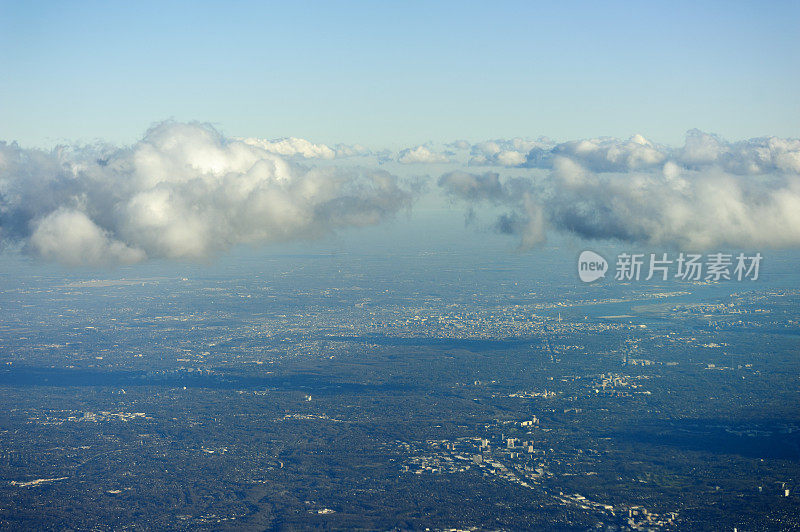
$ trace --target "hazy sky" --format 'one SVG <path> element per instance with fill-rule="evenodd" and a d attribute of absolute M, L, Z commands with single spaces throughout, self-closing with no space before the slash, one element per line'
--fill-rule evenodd
<path fill-rule="evenodd" d="M 49 146 L 57 142 L 101 139 L 118 143 L 132 143 L 154 122 L 169 118 L 211 122 L 228 135 L 267 137 L 296 136 L 326 143 L 346 142 L 393 148 L 425 141 L 547 135 L 558 140 L 605 135 L 626 137 L 638 132 L 656 141 L 679 144 L 690 127 L 717 133 L 732 140 L 768 135 L 800 137 L 799 2 L 540 3 L 530 2 L 218 2 L 4 2 L 0 0 L 0 139 L 20 141 L 24 146 Z"/>

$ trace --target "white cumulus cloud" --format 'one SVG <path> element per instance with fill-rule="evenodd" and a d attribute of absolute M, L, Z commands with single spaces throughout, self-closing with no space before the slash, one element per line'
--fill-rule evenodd
<path fill-rule="evenodd" d="M 469 161 L 470 166 L 493 166 L 518 167 L 526 165 L 530 152 L 537 150 L 548 150 L 553 147 L 548 138 L 543 137 L 537 140 L 531 140 L 519 138 L 490 140 L 478 143 L 472 146 L 471 151 L 472 156 Z"/>
<path fill-rule="evenodd" d="M 413 148 L 408 148 L 401 151 L 397 157 L 397 161 L 403 164 L 427 164 L 446 163 L 450 161 L 450 159 L 446 154 L 437 152 L 424 145 L 420 145 Z"/>
<path fill-rule="evenodd" d="M 100 146 L 55 149 L 51 151 L 27 150 L 14 144 L 0 143 L 0 241 L 19 242 L 39 257 L 68 264 L 107 264 L 136 262 L 150 258 L 198 259 L 208 257 L 241 243 L 273 242 L 318 237 L 339 228 L 376 224 L 410 204 L 411 195 L 394 176 L 377 169 L 299 166 L 261 146 L 225 137 L 208 125 L 166 122 L 149 130 L 142 140 L 127 148 Z"/>
<path fill-rule="evenodd" d="M 288 137 L 270 140 L 250 137 L 240 139 L 243 143 L 261 148 L 268 152 L 291 158 L 318 159 L 328 159 L 367 156 L 372 153 L 369 149 L 361 145 L 338 144 L 333 147 L 319 143 L 314 143 L 306 139 L 294 137 Z"/>
<path fill-rule="evenodd" d="M 783 248 L 800 246 L 800 169 L 795 165 L 798 140 L 770 138 L 727 143 L 712 135 L 690 132 L 685 147 L 673 150 L 655 146 L 637 135 L 628 140 L 580 140 L 558 145 L 548 152 L 546 166 L 551 169 L 546 176 L 502 178 L 497 174 L 448 173 L 439 178 L 439 185 L 451 196 L 469 204 L 470 214 L 482 200 L 506 207 L 509 211 L 499 217 L 495 226 L 501 233 L 518 234 L 523 248 L 542 242 L 548 230 L 568 232 L 587 239 L 613 239 L 693 250 L 727 247 L 744 248 Z"/>

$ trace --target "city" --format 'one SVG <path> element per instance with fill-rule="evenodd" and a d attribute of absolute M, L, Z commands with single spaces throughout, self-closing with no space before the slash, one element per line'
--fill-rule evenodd
<path fill-rule="evenodd" d="M 7 357 L 0 375 L 5 405 L 0 438 L 5 485 L 0 491 L 1 507 L 18 509 L 3 525 L 18 528 L 32 518 L 58 528 L 114 522 L 118 528 L 138 528 L 142 514 L 159 528 L 237 528 L 326 527 L 468 529 L 561 527 L 565 529 L 656 530 L 727 527 L 796 527 L 799 421 L 795 354 L 800 290 L 761 283 L 757 288 L 731 283 L 577 287 L 567 273 L 543 284 L 526 272 L 524 256 L 508 260 L 503 271 L 476 284 L 465 282 L 471 268 L 438 278 L 438 291 L 425 294 L 425 278 L 396 280 L 375 261 L 368 276 L 354 259 L 321 255 L 315 258 L 283 258 L 287 265 L 303 259 L 306 268 L 229 279 L 112 279 L 75 283 L 52 278 L 5 291 L 2 348 Z M 417 261 L 421 271 L 435 269 L 436 256 Z"/>

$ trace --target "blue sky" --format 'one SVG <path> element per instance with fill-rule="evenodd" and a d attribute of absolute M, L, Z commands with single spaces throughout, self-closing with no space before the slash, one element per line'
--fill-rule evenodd
<path fill-rule="evenodd" d="M 690 127 L 715 132 L 732 140 L 767 135 L 800 137 L 799 2 L 606 3 L 334 2 L 251 3 L 247 2 L 4 2 L 0 3 L 0 138 L 32 146 L 48 146 L 57 142 L 102 140 L 133 143 L 151 123 L 167 118 L 209 121 L 229 135 L 269 137 L 298 136 L 325 143 L 358 142 L 371 146 L 395 148 L 424 141 L 546 135 L 558 139 L 641 133 L 657 141 L 679 144 Z"/>

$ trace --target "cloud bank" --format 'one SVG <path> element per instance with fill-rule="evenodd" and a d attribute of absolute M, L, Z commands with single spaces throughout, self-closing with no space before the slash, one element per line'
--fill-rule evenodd
<path fill-rule="evenodd" d="M 134 263 L 151 258 L 205 259 L 241 243 L 256 243 L 315 238 L 340 228 L 376 224 L 410 204 L 411 195 L 394 176 L 382 170 L 330 167 L 309 168 L 287 161 L 287 155 L 330 157 L 330 149 L 293 138 L 268 145 L 227 138 L 208 125 L 166 122 L 151 128 L 140 142 L 125 148 L 102 146 L 60 148 L 50 151 L 24 149 L 14 144 L 0 143 L 0 241 L 6 244 L 17 243 L 33 255 L 70 265 Z"/>
<path fill-rule="evenodd" d="M 273 140 L 228 138 L 206 124 L 166 122 L 152 127 L 140 141 L 129 147 L 99 145 L 37 150 L 0 142 L 0 246 L 19 247 L 36 257 L 71 265 L 131 264 L 151 259 L 206 259 L 243 243 L 263 243 L 318 238 L 342 228 L 378 224 L 407 207 L 418 194 L 415 178 L 404 182 L 378 167 L 387 163 L 430 165 L 448 164 L 451 170 L 440 176 L 436 184 L 449 198 L 466 206 L 469 222 L 483 208 L 494 215 L 493 228 L 499 233 L 516 235 L 523 250 L 538 245 L 552 232 L 569 233 L 585 239 L 609 239 L 690 250 L 800 247 L 800 140 L 769 137 L 733 142 L 696 130 L 689 131 L 683 146 L 675 148 L 652 143 L 643 137 L 579 139 L 555 144 L 547 138 L 494 140 L 472 144 L 463 140 L 439 146 L 429 143 L 396 152 L 372 152 L 360 146 L 316 144 L 298 137 Z M 374 169 L 317 161 L 364 156 Z M 474 171 L 476 166 L 489 166 L 486 172 Z"/>
<path fill-rule="evenodd" d="M 476 173 L 454 172 L 443 175 L 438 183 L 450 197 L 468 203 L 471 213 L 482 202 L 502 206 L 506 211 L 497 218 L 495 227 L 499 232 L 519 235 L 521 248 L 529 248 L 543 241 L 548 231 L 567 232 L 586 239 L 610 239 L 692 250 L 732 247 L 739 248 L 783 248 L 800 247 L 800 140 L 764 138 L 728 143 L 715 136 L 692 130 L 682 148 L 672 149 L 657 146 L 638 135 L 626 140 L 606 138 L 569 141 L 545 150 L 537 146 L 531 150 L 524 165 L 549 169 L 545 174 L 502 180 L 497 173 Z"/>
<path fill-rule="evenodd" d="M 625 172 L 656 169 L 669 160 L 683 167 L 696 170 L 718 167 L 729 173 L 739 175 L 755 175 L 772 172 L 783 173 L 800 173 L 800 139 L 786 139 L 775 137 L 764 137 L 735 142 L 728 142 L 718 136 L 695 129 L 688 131 L 684 146 L 677 148 L 655 144 L 638 134 L 626 139 L 607 137 L 573 140 L 556 144 L 544 136 L 536 140 L 514 139 L 485 141 L 471 145 L 469 166 L 488 166 L 551 169 L 558 157 L 567 158 L 594 172 Z"/>

